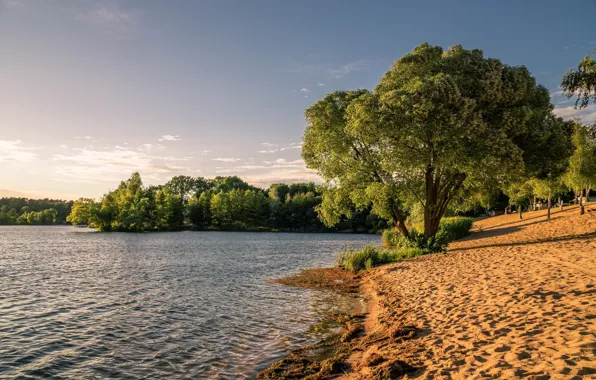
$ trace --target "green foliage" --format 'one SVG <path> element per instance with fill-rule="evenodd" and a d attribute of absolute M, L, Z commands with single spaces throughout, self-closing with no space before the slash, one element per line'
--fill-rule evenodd
<path fill-rule="evenodd" d="M 496 59 L 485 58 L 481 50 L 465 50 L 460 45 L 448 49 L 422 44 L 412 52 L 397 60 L 373 92 L 363 90 L 334 92 L 304 111 L 308 124 L 305 131 L 302 155 L 309 168 L 316 169 L 329 185 L 340 189 L 325 197 L 318 211 L 325 223 L 332 224 L 349 208 L 372 204 L 374 214 L 391 219 L 402 235 L 412 238 L 404 223 L 413 204 L 420 204 L 424 210 L 424 237 L 428 240 L 438 232 L 440 220 L 454 203 L 464 201 L 463 192 L 478 193 L 478 189 L 497 188 L 524 173 L 526 164 L 533 169 L 538 168 L 541 157 L 548 157 L 548 169 L 567 159 L 565 128 L 562 121 L 553 116 L 548 90 L 537 84 L 526 68 L 508 66 Z"/>
<path fill-rule="evenodd" d="M 67 222 L 73 225 L 88 225 L 93 226 L 93 217 L 95 213 L 98 206 L 94 200 L 89 198 L 80 198 L 79 200 L 75 201 L 72 207 L 71 212 L 66 219 Z"/>
<path fill-rule="evenodd" d="M 578 193 L 585 188 L 590 188 L 596 184 L 596 134 L 592 128 L 575 123 L 574 126 L 574 132 L 572 137 L 573 153 L 569 161 L 569 166 L 566 172 L 563 176 L 564 183 L 571 189 Z"/>
<path fill-rule="evenodd" d="M 357 272 L 361 270 L 368 269 L 382 264 L 400 261 L 422 255 L 426 253 L 423 249 L 415 247 L 402 248 L 396 249 L 379 249 L 372 245 L 367 245 L 364 249 L 360 250 L 346 249 L 341 251 L 337 257 L 336 266 L 352 272 Z"/>
<path fill-rule="evenodd" d="M 444 251 L 450 242 L 467 236 L 473 224 L 473 219 L 468 217 L 450 217 L 442 219 L 439 225 L 438 231 L 436 235 L 430 238 L 425 238 L 416 228 L 412 228 L 409 239 L 405 237 L 397 231 L 393 230 L 384 230 L 382 237 L 383 246 L 391 248 L 420 248 L 429 252 L 440 252 Z"/>
<path fill-rule="evenodd" d="M 9 198 L 0 198 L 0 225 L 29 224 L 41 225 L 62 224 L 66 223 L 66 219 L 70 212 L 73 205 L 72 201 L 45 199 Z"/>
<path fill-rule="evenodd" d="M 596 60 L 594 59 L 596 56 L 596 49 L 591 54 L 583 58 L 580 62 L 576 70 L 569 70 L 563 77 L 561 84 L 565 95 L 569 97 L 577 96 L 576 105 L 582 108 L 586 107 L 591 100 L 596 102 Z"/>
<path fill-rule="evenodd" d="M 71 213 L 68 217 L 68 221 L 73 224 L 86 224 L 101 231 L 122 231 L 129 232 L 178 230 L 183 226 L 184 218 L 184 211 L 183 200 L 178 192 L 174 192 L 165 186 L 154 186 L 144 187 L 139 173 L 135 173 L 126 181 L 121 182 L 116 190 L 106 193 L 98 204 L 90 199 L 79 199 L 75 204 Z"/>

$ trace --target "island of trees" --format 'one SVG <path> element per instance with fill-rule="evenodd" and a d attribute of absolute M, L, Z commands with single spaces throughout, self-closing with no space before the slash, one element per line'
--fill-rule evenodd
<path fill-rule="evenodd" d="M 164 185 L 144 187 L 139 173 L 133 173 L 129 179 L 120 183 L 116 189 L 105 194 L 100 201 L 84 198 L 77 200 L 73 205 L 71 214 L 67 218 L 68 222 L 77 225 L 81 224 L 96 228 L 101 231 L 123 231 L 132 232 L 181 230 L 186 224 L 198 230 L 247 231 L 280 231 L 313 232 L 333 231 L 338 229 L 356 232 L 377 232 L 387 227 L 386 221 L 365 209 L 352 213 L 349 218 L 345 217 L 337 227 L 326 226 L 318 219 L 316 209 L 321 202 L 321 196 L 323 189 L 313 183 L 281 184 L 274 184 L 265 190 L 250 185 L 236 176 L 208 179 L 200 177 L 178 176 L 173 178 Z"/>

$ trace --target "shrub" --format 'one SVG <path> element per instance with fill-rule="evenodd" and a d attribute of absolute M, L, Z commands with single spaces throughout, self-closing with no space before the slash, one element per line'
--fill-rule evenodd
<path fill-rule="evenodd" d="M 382 237 L 383 246 L 387 248 L 420 248 L 432 252 L 441 252 L 445 250 L 449 242 L 462 238 L 468 235 L 473 223 L 473 219 L 468 217 L 449 217 L 441 220 L 437 234 L 433 237 L 429 239 L 425 239 L 422 233 L 420 233 L 413 227 L 410 232 L 410 239 L 403 237 L 398 231 L 390 230 L 384 231 Z"/>
<path fill-rule="evenodd" d="M 395 249 L 379 249 L 372 245 L 367 245 L 363 250 L 346 249 L 340 252 L 337 259 L 336 265 L 341 268 L 345 269 L 352 272 L 357 272 L 366 269 L 370 269 L 381 264 L 399 261 L 414 257 L 419 256 L 425 253 L 424 249 L 414 247 Z"/>
<path fill-rule="evenodd" d="M 440 223 L 439 232 L 442 236 L 442 238 L 449 242 L 462 238 L 468 235 L 471 228 L 473 224 L 473 219 L 469 217 L 450 217 L 448 218 L 443 218 Z"/>

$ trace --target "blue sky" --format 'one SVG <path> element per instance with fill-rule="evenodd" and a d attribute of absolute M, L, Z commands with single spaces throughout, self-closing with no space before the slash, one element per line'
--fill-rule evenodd
<path fill-rule="evenodd" d="M 0 196 L 9 194 L 7 190 L 31 196 L 74 198 L 81 196 L 98 197 L 137 169 L 147 184 L 163 183 L 174 175 L 182 174 L 195 176 L 238 175 L 263 188 L 273 182 L 317 181 L 316 173 L 306 170 L 300 158 L 300 141 L 305 125 L 303 110 L 329 92 L 340 89 L 373 88 L 392 62 L 424 41 L 446 48 L 454 44 L 483 49 L 486 56 L 498 58 L 510 65 L 526 65 L 539 82 L 551 90 L 558 114 L 588 122 L 596 120 L 596 105 L 579 112 L 557 93 L 561 75 L 596 47 L 596 0 L 548 1 L 276 1 L 168 1 L 0 0 Z"/>

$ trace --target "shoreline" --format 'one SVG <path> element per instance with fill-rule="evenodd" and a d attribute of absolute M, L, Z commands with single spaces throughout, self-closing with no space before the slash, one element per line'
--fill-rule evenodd
<path fill-rule="evenodd" d="M 427 255 L 396 263 L 379 266 L 359 276 L 358 295 L 366 300 L 366 311 L 361 321 L 363 330 L 346 345 L 340 347 L 346 353 L 334 371 L 310 375 L 310 379 L 369 379 L 402 378 L 451 379 L 493 377 L 517 377 L 546 378 L 553 375 L 581 379 L 596 375 L 596 314 L 596 218 L 586 214 L 580 216 L 577 207 L 570 206 L 562 210 L 551 210 L 551 220 L 546 219 L 546 210 L 528 212 L 521 221 L 516 213 L 476 221 L 472 235 L 451 243 L 447 253 Z M 297 375 L 289 378 L 303 378 L 307 376 Z"/>

